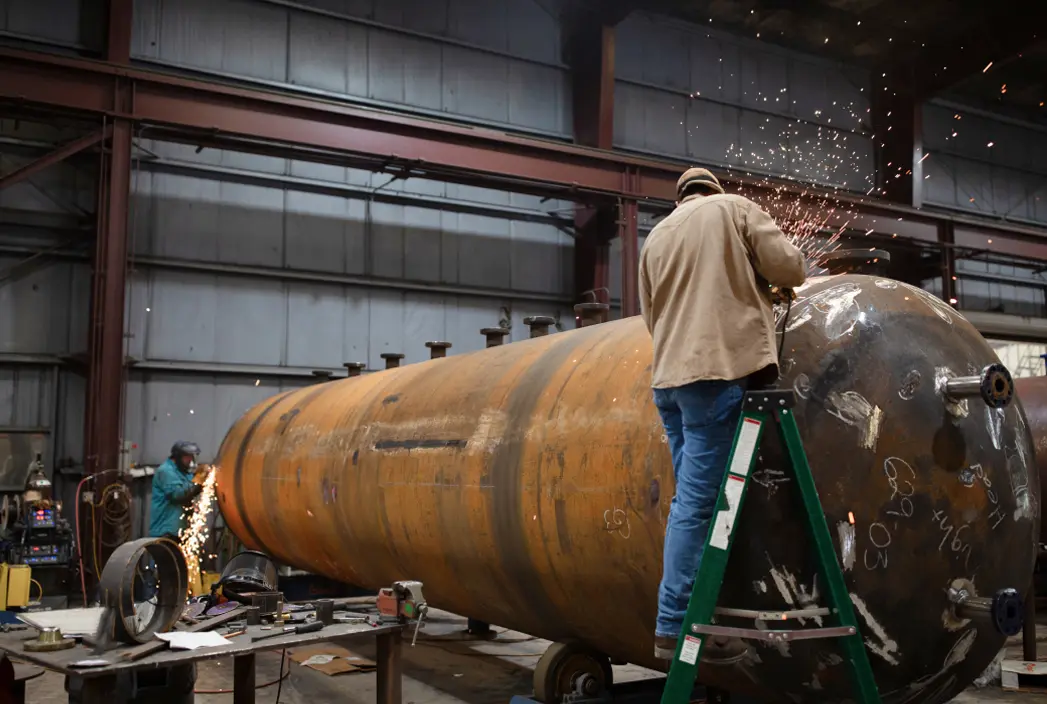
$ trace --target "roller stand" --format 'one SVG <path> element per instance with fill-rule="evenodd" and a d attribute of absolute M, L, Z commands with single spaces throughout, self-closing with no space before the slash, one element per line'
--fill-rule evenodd
<path fill-rule="evenodd" d="M 599 702 L 610 701 L 613 676 L 611 665 L 608 657 L 581 644 L 568 642 L 552 644 L 542 656 L 534 670 L 534 698 L 545 704 L 580 704 L 584 702 Z"/>

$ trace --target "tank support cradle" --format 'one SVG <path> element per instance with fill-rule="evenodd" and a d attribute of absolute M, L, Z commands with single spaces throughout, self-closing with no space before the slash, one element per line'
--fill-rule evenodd
<path fill-rule="evenodd" d="M 749 391 L 744 397 L 742 413 L 718 499 L 713 521 L 691 595 L 681 634 L 661 698 L 662 704 L 687 704 L 698 673 L 698 663 L 709 636 L 757 639 L 778 643 L 820 638 L 840 638 L 842 653 L 851 671 L 855 700 L 860 704 L 880 704 L 880 697 L 840 565 L 836 555 L 793 412 L 795 396 L 792 390 Z M 817 607 L 811 610 L 826 615 L 830 623 L 827 627 L 784 630 L 771 630 L 725 627 L 711 624 L 715 614 L 757 618 L 771 616 L 780 621 L 812 615 L 806 611 L 757 612 L 739 609 L 716 609 L 734 537 L 734 529 L 747 492 L 751 470 L 764 428 L 770 420 L 776 425 L 785 447 L 801 497 L 810 535 L 816 548 L 821 574 L 828 586 L 829 608 Z"/>

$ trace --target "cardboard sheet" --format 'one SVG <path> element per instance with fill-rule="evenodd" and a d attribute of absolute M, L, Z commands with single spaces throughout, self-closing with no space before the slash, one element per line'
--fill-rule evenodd
<path fill-rule="evenodd" d="M 289 656 L 293 661 L 321 672 L 330 676 L 343 673 L 358 672 L 369 672 L 376 669 L 376 663 L 366 658 L 361 657 L 342 647 L 331 644 L 319 644 L 289 651 Z"/>

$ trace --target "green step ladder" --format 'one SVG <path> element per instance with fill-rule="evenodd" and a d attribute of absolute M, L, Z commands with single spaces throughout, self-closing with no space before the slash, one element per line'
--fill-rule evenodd
<path fill-rule="evenodd" d="M 850 670 L 857 703 L 862 704 L 879 704 L 880 696 L 813 479 L 793 412 L 796 398 L 792 390 L 765 390 L 746 392 L 743 403 L 743 413 L 737 430 L 702 559 L 692 591 L 681 634 L 661 698 L 661 704 L 687 704 L 691 697 L 706 636 L 726 636 L 783 643 L 806 639 L 840 638 L 842 654 Z M 765 425 L 772 420 L 777 425 L 788 455 L 801 496 L 811 537 L 818 553 L 821 574 L 828 586 L 829 607 L 815 607 L 788 611 L 766 612 L 716 607 L 734 539 L 734 527 L 744 503 L 752 467 Z M 800 618 L 827 617 L 828 627 L 787 630 L 762 630 L 714 626 L 712 618 L 716 615 L 782 621 Z"/>

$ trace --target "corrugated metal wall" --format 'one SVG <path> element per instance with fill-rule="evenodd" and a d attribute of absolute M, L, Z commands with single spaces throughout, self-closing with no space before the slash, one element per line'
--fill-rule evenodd
<path fill-rule="evenodd" d="M 945 103 L 932 102 L 924 107 L 924 148 L 929 155 L 924 163 L 924 200 L 928 204 L 998 216 L 1013 221 L 1040 224 L 1047 223 L 1047 128 L 1007 121 Z"/>
<path fill-rule="evenodd" d="M 476 120 L 561 136 L 570 135 L 571 111 L 568 75 L 560 60 L 560 30 L 555 8 L 548 9 L 538 0 L 444 0 L 436 3 L 413 0 L 312 0 L 308 2 L 273 2 L 254 0 L 136 0 L 133 57 L 159 63 L 275 83 L 380 104 L 408 107 L 413 111 Z"/>
<path fill-rule="evenodd" d="M 618 26 L 616 48 L 615 143 L 619 147 L 762 174 L 782 175 L 863 192 L 871 187 L 875 169 L 871 141 L 868 134 L 869 73 L 706 28 L 635 13 Z"/>
<path fill-rule="evenodd" d="M 128 392 L 127 437 L 137 443 L 136 460 L 159 461 L 175 439 L 196 439 L 210 456 L 231 422 L 249 406 L 286 386 L 308 383 L 312 369 L 342 370 L 344 361 L 365 361 L 370 369 L 382 369 L 381 352 L 405 353 L 405 364 L 429 358 L 426 340 L 450 340 L 452 355 L 484 347 L 480 328 L 509 323 L 513 340 L 528 336 L 522 318 L 534 314 L 555 315 L 571 328 L 571 238 L 550 222 L 565 204 L 516 195 L 418 180 L 392 181 L 390 176 L 333 167 L 145 141 L 141 145 L 133 219 L 135 272 L 128 300 L 129 355 L 140 361 Z M 474 212 L 450 212 L 439 208 L 458 208 Z"/>
<path fill-rule="evenodd" d="M 103 20 L 104 3 L 98 0 L 0 0 L 0 38 L 74 48 L 100 49 L 104 34 Z"/>
<path fill-rule="evenodd" d="M 90 233 L 77 230 L 85 213 L 93 209 L 93 175 L 68 162 L 40 172 L 25 181 L 0 191 L 0 465 L 12 464 L 21 473 L 37 451 L 43 454 L 49 468 L 66 453 L 65 430 L 82 435 L 82 407 L 68 416 L 63 414 L 70 384 L 76 384 L 75 374 L 59 373 L 59 357 L 86 350 L 89 271 L 84 263 L 51 256 L 45 250 L 61 242 L 71 247 L 90 244 Z M 31 123 L 0 120 L 0 173 L 8 173 L 33 159 L 33 145 L 65 141 L 73 135 L 60 129 Z M 9 11 L 5 19 L 9 28 L 19 13 Z"/>

